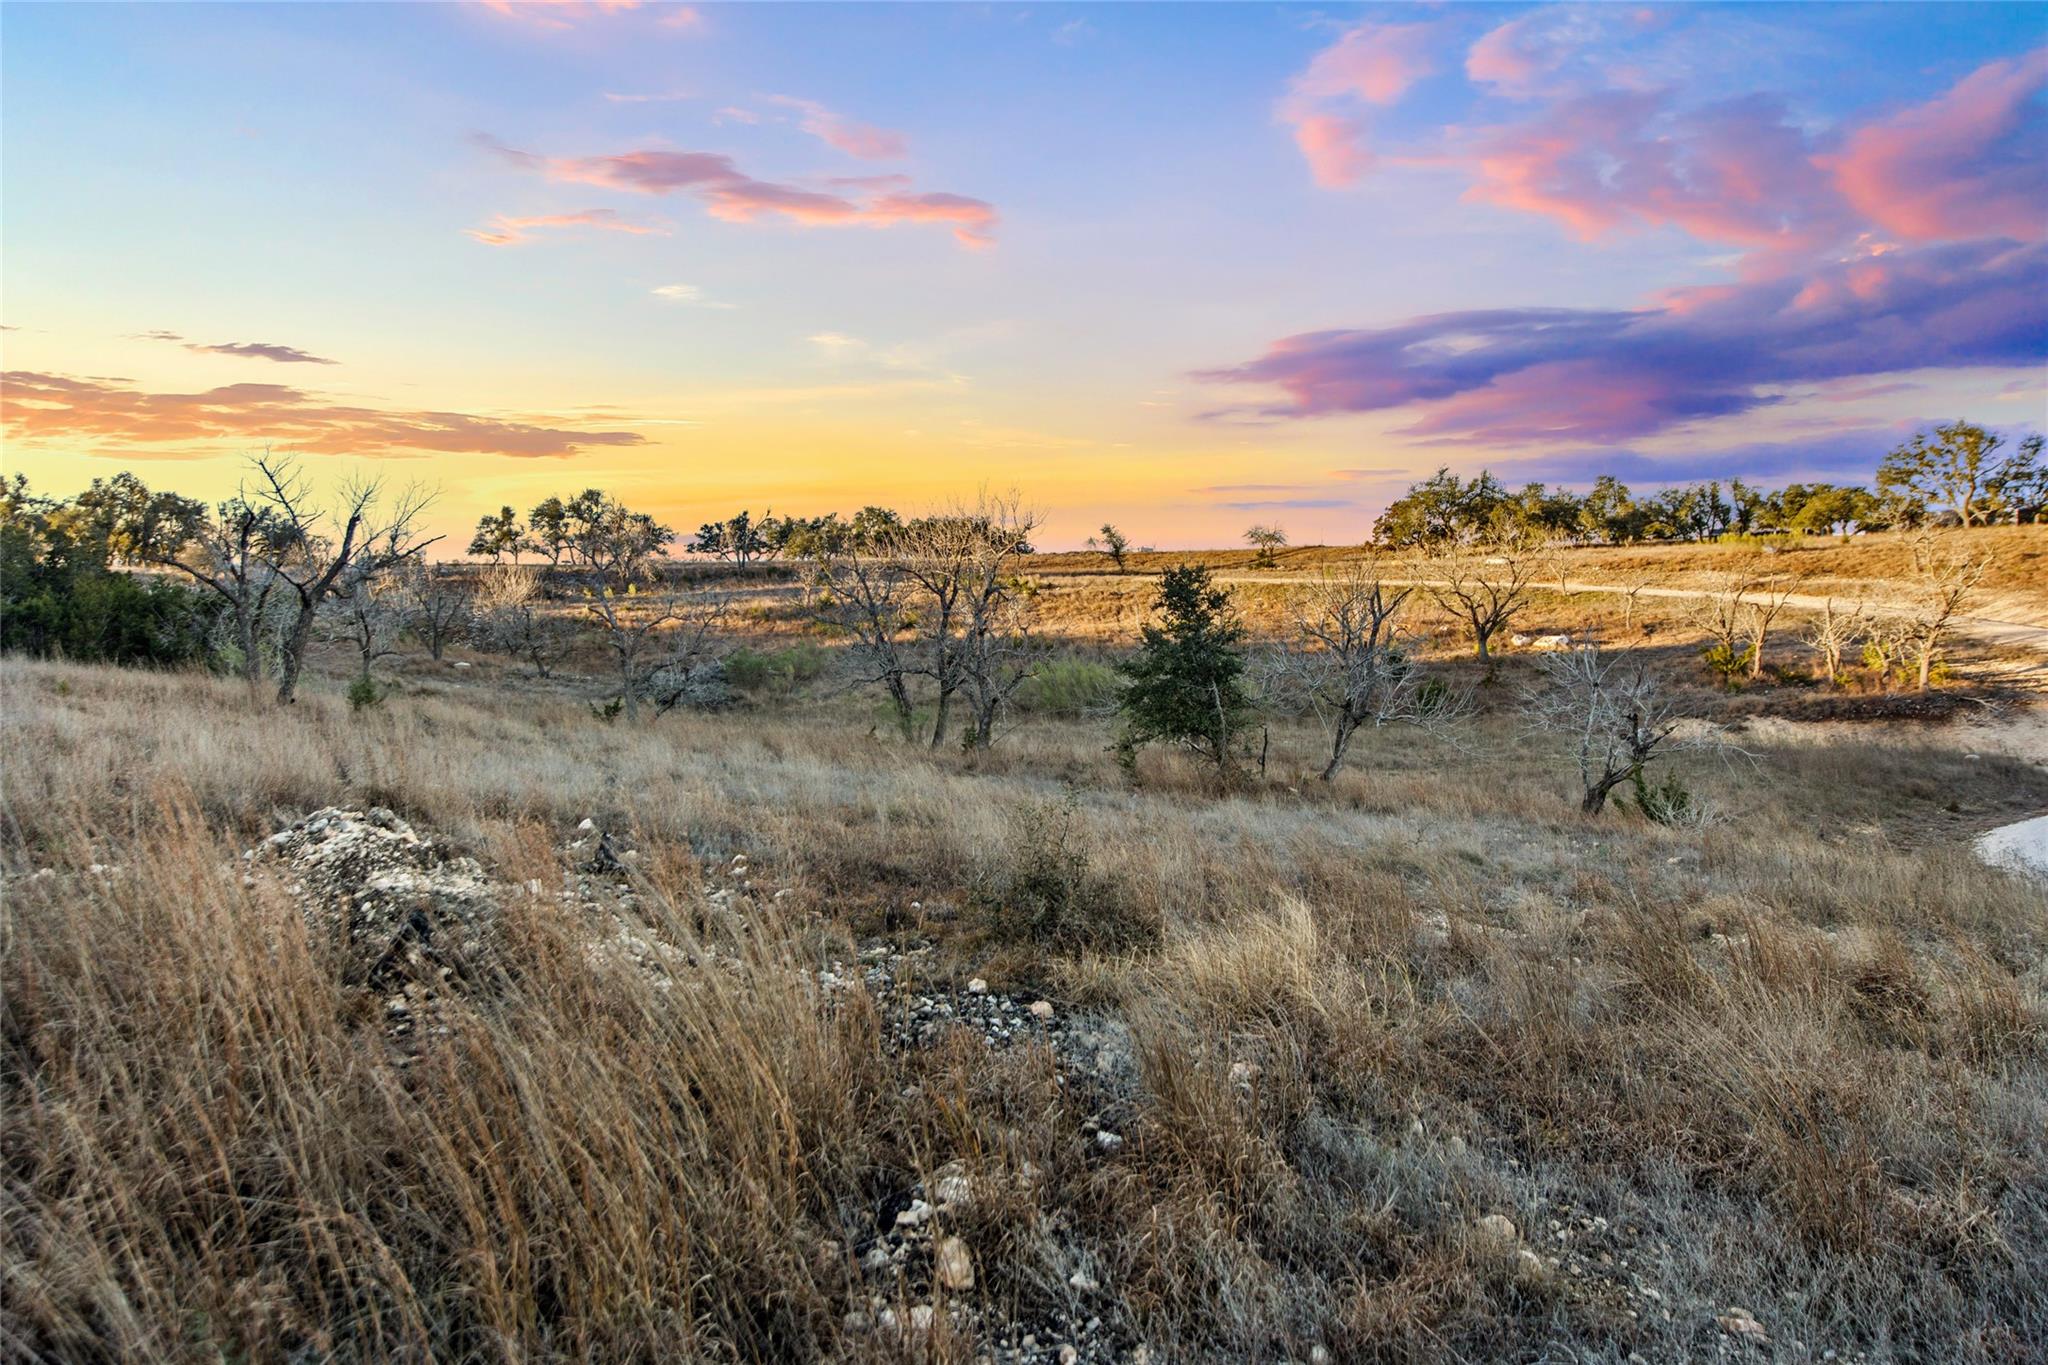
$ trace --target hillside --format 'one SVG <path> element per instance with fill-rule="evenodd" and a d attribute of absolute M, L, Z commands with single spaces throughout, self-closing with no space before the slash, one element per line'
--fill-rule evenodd
<path fill-rule="evenodd" d="M 486 1358 L 1200 1361 L 1488 1358 L 2020 1359 L 2048 1333 L 2048 893 L 1972 856 L 1975 835 L 2048 807 L 2048 742 L 1995 654 L 1936 695 L 1983 701 L 1945 724 L 1788 722 L 1812 687 L 1713 690 L 1671 634 L 1645 640 L 1735 741 L 1670 760 L 1700 815 L 1679 825 L 1579 813 L 1568 745 L 1529 732 L 1515 703 L 1533 665 L 1511 650 L 1457 734 L 1368 733 L 1333 784 L 1313 781 L 1325 738 L 1309 720 L 1272 720 L 1260 772 L 1230 789 L 1165 751 L 1118 771 L 1105 719 L 1024 710 L 983 753 L 934 752 L 891 738 L 870 701 L 825 679 L 752 692 L 742 709 L 605 724 L 576 665 L 544 681 L 475 648 L 386 662 L 387 700 L 355 714 L 337 696 L 347 657 L 323 653 L 311 694 L 283 709 L 230 680 L 6 661 L 6 1091 L 10 1353 L 33 1358 Z M 802 638 L 781 586 L 734 597 L 755 651 Z M 1121 604 L 1133 586 L 1042 555 L 1046 600 Z M 1129 633 L 1075 609 L 1070 649 Z M 1440 666 L 1479 682 L 1448 641 Z"/>

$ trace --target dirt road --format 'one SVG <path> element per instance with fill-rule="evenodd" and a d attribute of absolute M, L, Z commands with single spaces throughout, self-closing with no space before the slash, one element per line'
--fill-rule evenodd
<path fill-rule="evenodd" d="M 1957 632 L 1981 643 L 2024 649 L 2048 656 L 2048 628 L 1975 616 L 1958 617 L 1954 624 Z M 1217 574 L 1214 580 L 1221 583 L 1304 585 L 1318 581 L 1309 575 Z M 1710 595 L 1703 590 L 1646 585 L 1634 591 L 1641 597 L 1696 599 Z M 1567 591 L 1572 594 L 1585 593 L 1625 594 L 1631 590 L 1621 585 L 1567 581 Z M 1796 610 L 1820 610 L 1829 599 L 1821 596 L 1795 594 L 1784 599 L 1786 605 Z M 1393 586 L 1428 586 L 1425 580 L 1389 579 L 1384 581 Z M 1745 594 L 1744 601 L 1765 601 L 1764 594 Z M 1853 599 L 1839 594 L 1832 600 L 1844 605 Z"/>

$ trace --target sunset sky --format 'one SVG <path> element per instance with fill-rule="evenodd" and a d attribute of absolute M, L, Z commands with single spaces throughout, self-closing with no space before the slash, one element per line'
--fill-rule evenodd
<path fill-rule="evenodd" d="M 716 514 L 927 507 L 986 485 L 1018 489 L 1049 516 L 1048 545 L 1075 545 L 1105 519 L 1160 547 L 1232 543 L 1250 521 L 1278 521 L 1296 541 L 1358 541 L 1389 497 L 1439 465 L 1522 479 L 1868 478 L 1880 454 L 1919 424 L 1963 415 L 2014 432 L 2043 427 L 2048 381 L 2048 6 L 672 6 L 613 4 L 8 5 L 0 12 L 6 469 L 60 494 L 123 468 L 195 496 L 230 492 L 242 457 L 269 444 L 328 474 L 361 468 L 441 487 L 436 528 L 462 534 L 486 508 L 599 485 L 688 529 Z"/>

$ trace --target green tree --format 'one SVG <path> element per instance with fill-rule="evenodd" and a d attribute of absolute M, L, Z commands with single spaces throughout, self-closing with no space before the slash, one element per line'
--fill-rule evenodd
<path fill-rule="evenodd" d="M 2026 440 L 2011 456 L 2000 457 L 2006 438 L 1983 427 L 1958 420 L 1918 434 L 1886 455 L 1877 472 L 1876 482 L 1879 494 L 1900 493 L 1929 506 L 1953 508 L 1964 528 L 1994 522 L 2003 511 L 2008 489 L 2027 482 L 2038 463 L 2039 439 Z"/>
<path fill-rule="evenodd" d="M 130 574 L 111 567 L 111 557 L 135 550 L 136 519 L 184 502 L 173 495 L 151 494 L 131 475 L 121 475 L 67 502 L 41 498 L 19 474 L 0 488 L 0 649 L 86 661 L 167 666 L 203 659 L 215 609 L 210 601 L 177 583 Z"/>
<path fill-rule="evenodd" d="M 1373 541 L 1390 547 L 1433 549 L 1494 534 L 1498 512 L 1510 502 L 1507 493 L 1488 471 L 1465 483 L 1443 467 L 1432 477 L 1414 485 L 1382 513 L 1373 526 Z"/>
<path fill-rule="evenodd" d="M 1129 544 L 1126 536 L 1112 524 L 1106 522 L 1101 528 L 1098 537 L 1091 537 L 1086 544 L 1088 548 L 1101 550 L 1111 558 L 1119 574 L 1125 573 Z"/>
<path fill-rule="evenodd" d="M 1611 475 L 1600 475 L 1580 505 L 1580 528 L 1583 533 L 1614 544 L 1640 539 L 1644 533 L 1644 515 L 1627 486 Z"/>
<path fill-rule="evenodd" d="M 777 547 L 766 531 L 776 525 L 771 513 L 757 523 L 746 509 L 727 520 L 704 523 L 687 547 L 692 553 L 705 554 L 743 566 L 757 559 L 770 557 Z"/>
<path fill-rule="evenodd" d="M 1143 627 L 1139 652 L 1117 667 L 1127 684 L 1118 704 L 1124 723 L 1117 748 L 1128 764 L 1142 744 L 1158 741 L 1189 748 L 1228 775 L 1232 768 L 1233 742 L 1248 728 L 1253 706 L 1243 684 L 1245 629 L 1234 611 L 1228 591 L 1215 586 L 1206 567 L 1186 566 L 1167 570 L 1154 605 L 1162 620 Z"/>
<path fill-rule="evenodd" d="M 500 563 L 509 555 L 516 564 L 519 553 L 526 545 L 525 534 L 512 507 L 503 505 L 498 513 L 486 515 L 480 519 L 476 533 L 468 547 L 467 553 L 473 557 L 487 557 L 494 563 Z"/>

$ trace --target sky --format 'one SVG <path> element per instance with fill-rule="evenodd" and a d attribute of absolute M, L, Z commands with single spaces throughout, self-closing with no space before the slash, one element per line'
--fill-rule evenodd
<path fill-rule="evenodd" d="M 882 502 L 912 512 L 1012 488 L 1046 516 L 1045 545 L 1071 547 L 1110 520 L 1139 545 L 1234 544 L 1250 522 L 1279 524 L 1296 543 L 1361 541 L 1379 507 L 1437 467 L 1582 485 L 1608 471 L 1641 488 L 1698 478 L 1867 480 L 1882 453 L 1921 426 L 1962 416 L 2016 434 L 2048 426 L 2048 5 L 734 5 L 482 0 L 440 4 L 6 4 L 0 7 L 0 466 L 58 494 L 124 469 L 191 496 L 228 496 L 252 452 L 296 452 L 312 474 L 435 486 L 434 529 L 461 540 L 484 511 L 596 485 L 685 529 L 741 509 L 803 515 Z"/>

